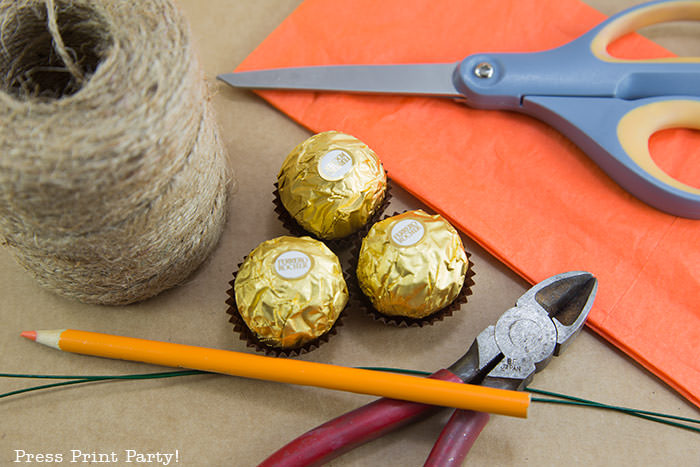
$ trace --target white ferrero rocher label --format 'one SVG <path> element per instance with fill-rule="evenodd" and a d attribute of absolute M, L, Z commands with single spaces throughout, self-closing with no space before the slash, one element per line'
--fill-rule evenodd
<path fill-rule="evenodd" d="M 338 149 L 333 149 L 319 159 L 317 168 L 320 176 L 327 181 L 338 181 L 345 177 L 353 168 L 354 162 L 352 156 L 345 151 Z"/>
<path fill-rule="evenodd" d="M 312 260 L 310 256 L 305 253 L 295 250 L 291 250 L 278 255 L 274 262 L 274 267 L 277 274 L 286 279 L 296 279 L 304 276 L 311 270 L 312 264 Z"/>
<path fill-rule="evenodd" d="M 400 246 L 412 246 L 419 242 L 423 237 L 425 233 L 425 229 L 422 223 L 414 219 L 403 219 L 394 224 L 391 230 L 391 238 L 394 243 Z"/>

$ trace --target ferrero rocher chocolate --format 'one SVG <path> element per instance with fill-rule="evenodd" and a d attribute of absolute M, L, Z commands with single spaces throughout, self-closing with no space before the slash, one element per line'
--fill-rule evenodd
<path fill-rule="evenodd" d="M 249 254 L 239 269 L 234 282 L 235 299 L 239 314 L 248 327 L 264 345 L 281 348 L 296 348 L 316 339 L 330 330 L 348 301 L 348 291 L 337 256 L 321 242 L 307 237 L 300 238 L 285 236 L 263 242 Z"/>
<path fill-rule="evenodd" d="M 462 288 L 469 265 L 459 234 L 448 222 L 438 215 L 430 215 L 419 209 L 390 217 L 374 224 L 363 240 L 359 255 L 356 274 L 361 289 L 377 311 L 385 315 L 400 316 L 418 319 L 426 317 L 449 305 L 457 296 Z"/>
<path fill-rule="evenodd" d="M 278 175 L 278 188 L 280 199 L 284 207 L 303 229 L 319 238 L 328 240 L 346 237 L 363 227 L 380 206 L 384 198 L 386 189 L 386 174 L 376 154 L 365 144 L 353 136 L 334 131 L 330 131 L 314 135 L 297 146 L 286 158 Z"/>

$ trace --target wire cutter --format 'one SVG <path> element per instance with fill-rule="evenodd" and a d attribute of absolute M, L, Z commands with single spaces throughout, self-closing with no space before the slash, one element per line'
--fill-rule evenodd
<path fill-rule="evenodd" d="M 238 72 L 220 75 L 220 79 L 235 87 L 293 89 L 441 96 L 455 98 L 475 108 L 511 110 L 527 114 L 546 122 L 566 135 L 623 188 L 649 205 L 678 216 L 700 219 L 700 189 L 672 178 L 655 163 L 648 148 L 649 137 L 657 131 L 673 127 L 700 129 L 700 57 L 629 60 L 612 57 L 606 47 L 619 37 L 649 25 L 678 20 L 700 20 L 700 0 L 661 0 L 633 7 L 610 18 L 572 42 L 551 50 L 533 53 L 476 53 L 457 63 L 380 65 L 346 65 L 303 67 Z"/>
<path fill-rule="evenodd" d="M 501 315 L 495 325 L 490 325 L 479 334 L 467 352 L 449 368 L 437 371 L 430 378 L 515 390 L 521 390 L 528 385 L 534 374 L 542 370 L 555 355 L 560 355 L 581 330 L 593 303 L 597 288 L 597 280 L 591 273 L 574 271 L 555 275 L 534 286 L 518 299 L 515 306 Z M 418 419 L 436 408 L 428 405 L 383 398 L 338 417 L 307 432 L 280 449 L 261 463 L 259 467 L 296 467 L 322 464 L 364 443 Z M 460 465 L 471 446 L 489 419 L 489 414 L 457 409 L 445 426 L 431 452 L 425 465 L 433 466 Z"/>

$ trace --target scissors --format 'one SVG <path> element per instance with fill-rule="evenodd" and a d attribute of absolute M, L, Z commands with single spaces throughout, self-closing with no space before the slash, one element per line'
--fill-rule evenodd
<path fill-rule="evenodd" d="M 589 272 L 573 271 L 555 275 L 535 285 L 517 300 L 516 305 L 502 314 L 494 325 L 490 325 L 479 334 L 466 353 L 447 369 L 436 371 L 431 378 L 513 390 L 522 390 L 529 384 L 535 373 L 544 369 L 554 356 L 560 355 L 580 332 L 593 304 L 597 289 L 597 279 Z M 429 405 L 383 398 L 338 417 L 305 433 L 278 450 L 261 463 L 258 467 L 298 467 L 322 464 L 364 443 L 421 418 L 434 408 Z M 474 411 L 456 410 L 445 426 L 427 459 L 425 466 L 461 465 L 469 450 L 489 419 L 489 414 Z"/>
<path fill-rule="evenodd" d="M 612 57 L 605 48 L 615 39 L 649 25 L 679 20 L 700 20 L 700 0 L 659 0 L 633 7 L 613 16 L 577 39 L 558 48 L 534 53 L 477 53 L 457 63 L 383 65 L 343 65 L 272 69 L 224 74 L 217 77 L 234 87 L 428 95 L 455 98 L 475 108 L 486 109 L 503 109 L 525 113 L 546 122 L 572 140 L 614 180 L 637 198 L 658 209 L 677 216 L 700 219 L 700 190 L 675 179 L 659 168 L 650 155 L 647 142 L 653 133 L 668 128 L 700 129 L 700 57 L 687 57 L 629 60 Z"/>

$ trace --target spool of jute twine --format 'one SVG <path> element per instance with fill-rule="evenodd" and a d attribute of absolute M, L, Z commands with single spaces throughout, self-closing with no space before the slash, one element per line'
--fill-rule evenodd
<path fill-rule="evenodd" d="M 206 84 L 193 52 L 188 27 L 178 10 L 167 0 L 129 2 L 117 0 L 0 0 L 0 236 L 15 258 L 48 289 L 88 303 L 124 304 L 142 300 L 184 281 L 205 260 L 218 242 L 226 217 L 229 178 L 225 155 L 208 100 Z"/>

